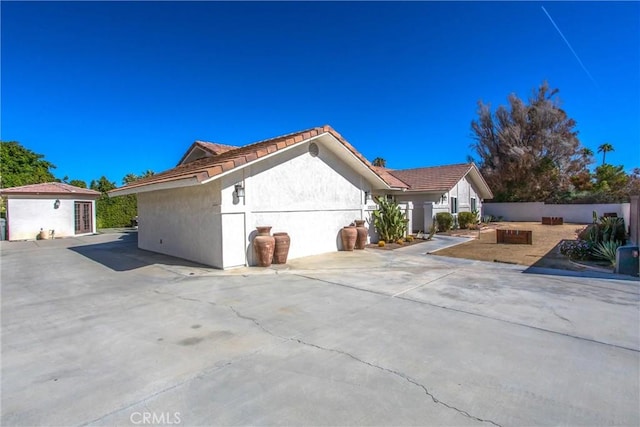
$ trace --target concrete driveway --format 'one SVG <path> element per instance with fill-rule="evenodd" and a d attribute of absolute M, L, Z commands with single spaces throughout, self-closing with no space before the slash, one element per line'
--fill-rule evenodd
<path fill-rule="evenodd" d="M 512 266 L 423 255 L 433 249 L 426 243 L 394 251 L 366 250 L 293 260 L 288 266 L 271 269 L 252 268 L 223 272 L 135 249 L 135 234 L 112 234 L 51 241 L 12 243 L 2 242 L 2 425 L 499 425 L 640 425 L 640 341 L 639 282 L 618 278 L 564 276 Z"/>

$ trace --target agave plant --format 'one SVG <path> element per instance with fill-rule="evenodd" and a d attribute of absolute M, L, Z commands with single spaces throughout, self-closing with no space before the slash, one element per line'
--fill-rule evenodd
<path fill-rule="evenodd" d="M 592 248 L 592 252 L 594 257 L 606 260 L 610 262 L 612 266 L 615 266 L 616 260 L 616 254 L 617 248 L 621 246 L 621 242 L 613 240 L 609 240 L 600 242 Z"/>

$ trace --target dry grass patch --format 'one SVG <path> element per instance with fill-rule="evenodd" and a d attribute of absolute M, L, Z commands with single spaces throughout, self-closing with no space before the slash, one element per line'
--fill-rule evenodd
<path fill-rule="evenodd" d="M 465 232 L 466 235 L 476 236 L 474 240 L 452 247 L 443 249 L 433 254 L 437 255 L 485 261 L 493 261 L 511 263 L 529 266 L 537 263 L 557 246 L 559 242 L 565 239 L 577 239 L 577 233 L 587 226 L 582 224 L 546 225 L 536 222 L 500 222 L 490 224 L 488 228 L 480 231 Z M 501 244 L 496 243 L 496 228 L 518 230 L 531 230 L 533 233 L 532 237 L 533 245 Z"/>

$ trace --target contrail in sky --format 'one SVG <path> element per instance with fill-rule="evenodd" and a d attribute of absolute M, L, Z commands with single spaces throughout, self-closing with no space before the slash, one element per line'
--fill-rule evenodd
<path fill-rule="evenodd" d="M 582 68 L 591 80 L 598 86 L 596 81 L 583 63 L 582 61 L 571 45 L 550 15 L 544 7 L 545 6 L 541 6 L 542 9 L 560 35 L 575 57 L 579 63 Z"/>

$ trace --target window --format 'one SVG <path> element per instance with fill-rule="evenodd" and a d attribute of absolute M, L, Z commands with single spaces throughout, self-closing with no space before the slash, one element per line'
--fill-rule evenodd
<path fill-rule="evenodd" d="M 477 210 L 477 202 L 475 197 L 472 197 L 471 200 L 471 210 L 472 212 Z"/>
<path fill-rule="evenodd" d="M 451 213 L 454 214 L 458 213 L 458 206 L 457 197 L 452 197 L 450 199 L 451 201 L 450 205 L 451 209 Z"/>

